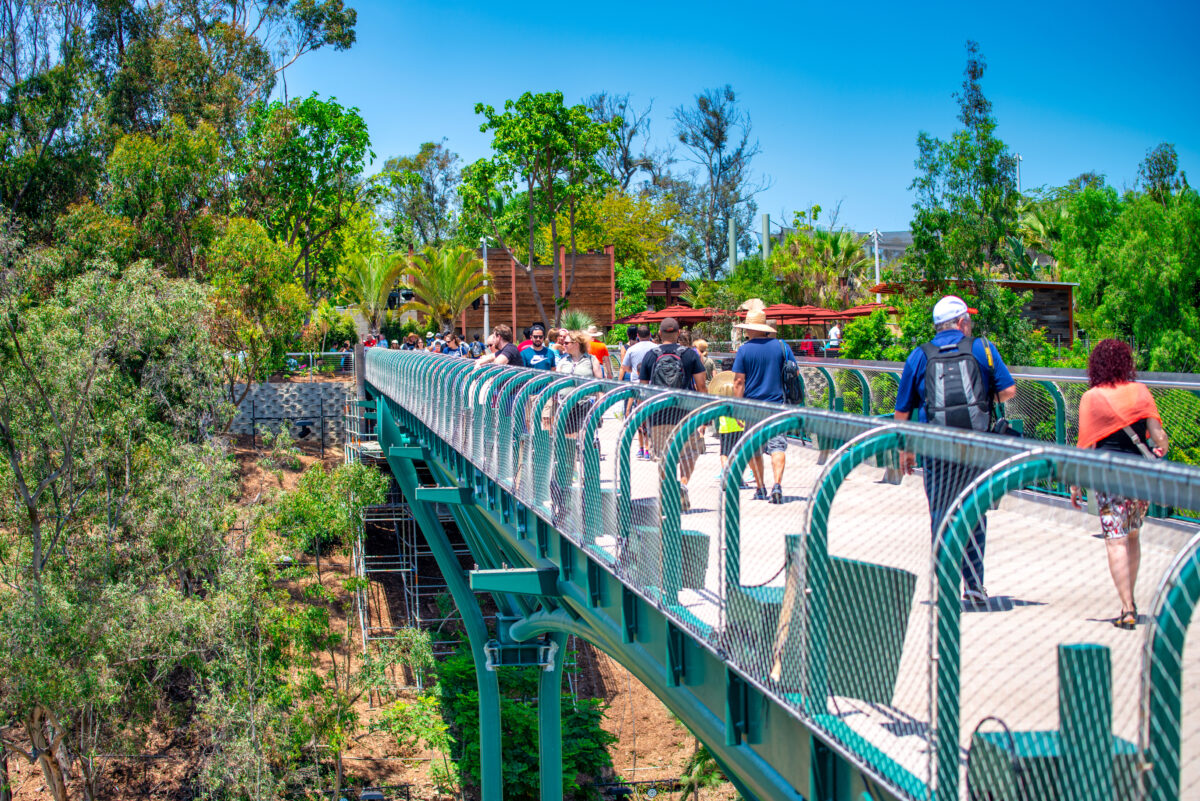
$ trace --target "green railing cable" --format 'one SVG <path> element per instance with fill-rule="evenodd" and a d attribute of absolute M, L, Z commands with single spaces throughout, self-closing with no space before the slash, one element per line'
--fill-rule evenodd
<path fill-rule="evenodd" d="M 632 517 L 632 504 L 630 496 L 631 470 L 631 447 L 638 428 L 656 412 L 677 407 L 684 398 L 681 394 L 673 392 L 664 392 L 657 397 L 640 402 L 627 419 L 618 441 L 616 456 L 615 486 L 614 491 L 616 497 L 618 526 L 622 526 L 622 542 L 629 535 L 628 524 Z"/>
<path fill-rule="evenodd" d="M 530 452 L 530 464 L 539 468 L 548 467 L 551 454 L 551 443 L 549 433 L 541 424 L 541 418 L 544 407 L 556 398 L 558 393 L 572 387 L 581 385 L 581 379 L 571 376 L 562 376 L 534 400 L 530 412 L 533 428 Z M 545 510 L 549 500 L 551 471 L 547 469 L 534 469 L 532 479 L 532 495 L 528 500 L 528 505 Z"/>
<path fill-rule="evenodd" d="M 515 493 L 520 484 L 520 474 L 524 467 L 521 458 L 521 441 L 528 442 L 530 451 L 534 434 L 541 426 L 540 414 L 530 414 L 526 408 L 532 395 L 553 394 L 553 388 L 563 384 L 570 383 L 570 379 L 553 372 L 541 371 L 545 373 L 534 378 L 518 389 L 512 400 L 512 409 L 506 438 L 499 443 L 502 447 L 506 445 L 511 450 L 512 480 L 511 485 Z M 515 431 L 518 414 L 523 418 L 523 432 L 519 434 Z"/>

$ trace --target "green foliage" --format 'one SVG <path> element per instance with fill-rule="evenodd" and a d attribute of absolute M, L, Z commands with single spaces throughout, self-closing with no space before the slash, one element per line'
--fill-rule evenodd
<path fill-rule="evenodd" d="M 783 281 L 783 299 L 790 303 L 840 309 L 853 305 L 865 297 L 868 270 L 873 268 L 873 262 L 868 258 L 865 244 L 868 238 L 843 230 L 828 231 L 805 226 L 797 228 L 781 245 L 773 249 L 768 260 L 771 271 Z"/>
<path fill-rule="evenodd" d="M 424 142 L 415 155 L 389 158 L 377 180 L 381 187 L 381 205 L 390 233 L 392 246 L 397 249 L 419 249 L 429 245 L 440 245 L 454 236 L 457 191 L 460 180 L 458 167 L 459 157 L 447 148 L 444 139 L 440 142 Z"/>
<path fill-rule="evenodd" d="M 233 217 L 210 250 L 209 265 L 213 286 L 213 315 L 208 327 L 215 343 L 224 351 L 223 374 L 229 401 L 236 406 L 246 397 L 252 381 L 259 379 L 273 358 L 286 352 L 292 336 L 299 330 L 308 305 L 302 289 L 291 280 L 291 253 L 271 239 L 262 227 L 250 220 Z"/>
<path fill-rule="evenodd" d="M 347 223 L 350 209 L 364 191 L 359 176 L 371 154 L 367 125 L 355 108 L 346 109 L 332 100 L 323 100 L 315 95 L 285 104 L 278 101 L 257 108 L 252 114 L 238 167 L 240 177 L 239 204 L 242 213 L 259 221 L 269 231 L 273 239 L 292 249 L 296 278 L 312 299 L 335 288 L 336 269 L 343 257 L 342 229 Z"/>
<path fill-rule="evenodd" d="M 402 311 L 414 311 L 423 316 L 433 331 L 441 331 L 456 320 L 473 302 L 490 293 L 485 283 L 487 277 L 482 259 L 471 249 L 451 244 L 439 247 L 429 246 L 409 260 L 405 275 L 415 295 L 414 299 L 405 304 Z"/>
<path fill-rule="evenodd" d="M 347 258 L 342 275 L 346 294 L 357 305 L 360 312 L 367 321 L 371 331 L 377 333 L 384 322 L 389 295 L 396 286 L 405 269 L 404 256 L 399 253 L 384 254 L 380 253 L 365 254 L 354 253 Z"/>
<path fill-rule="evenodd" d="M 617 319 L 635 314 L 645 309 L 648 301 L 646 294 L 649 288 L 650 280 L 643 269 L 633 265 L 628 265 L 622 262 L 615 262 L 615 281 L 617 292 L 622 296 L 615 302 L 615 315 Z M 628 325 L 616 325 L 608 332 L 607 341 L 613 344 L 625 341 Z"/>
<path fill-rule="evenodd" d="M 594 325 L 594 319 L 587 313 L 580 310 L 569 309 L 563 312 L 559 323 L 562 328 L 574 331 L 586 331 L 590 326 Z"/>
<path fill-rule="evenodd" d="M 304 553 L 320 553 L 332 546 L 347 543 L 361 525 L 361 514 L 364 507 L 382 503 L 387 487 L 387 478 L 376 469 L 359 463 L 347 463 L 328 470 L 318 462 L 302 474 L 294 491 L 282 496 L 270 514 L 261 523 L 278 532 Z"/>
<path fill-rule="evenodd" d="M 853 319 L 844 326 L 840 354 L 843 358 L 874 360 L 885 360 L 891 352 L 895 341 L 887 323 L 888 314 L 880 308 L 868 316 Z"/>
<path fill-rule="evenodd" d="M 220 190 L 222 144 L 216 130 L 204 123 L 192 128 L 172 118 L 155 134 L 130 134 L 118 140 L 107 163 L 107 205 L 113 212 L 130 221 L 138 232 L 138 253 L 174 275 L 201 277 L 205 272 L 202 258 L 217 234 L 217 220 L 208 211 Z"/>
<path fill-rule="evenodd" d="M 532 801 L 538 797 L 537 709 L 530 699 L 536 699 L 539 671 L 535 668 L 504 668 L 499 671 L 503 733 L 503 785 L 506 799 Z M 605 707 L 597 698 L 574 702 L 564 696 L 562 708 L 563 786 L 566 798 L 589 798 L 588 780 L 597 778 L 612 767 L 607 748 L 616 738 L 600 726 Z M 461 749 L 458 755 L 458 767 L 466 784 L 478 786 L 480 779 L 478 694 L 474 662 L 464 643 L 438 666 L 444 717 L 451 726 L 451 732 Z"/>

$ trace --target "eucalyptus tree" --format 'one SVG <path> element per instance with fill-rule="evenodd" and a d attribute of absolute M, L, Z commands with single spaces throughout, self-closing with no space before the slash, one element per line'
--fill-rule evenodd
<path fill-rule="evenodd" d="M 680 106 L 674 111 L 675 134 L 685 153 L 684 160 L 693 164 L 699 173 L 692 176 L 693 192 L 677 190 L 673 193 L 682 207 L 690 212 L 695 230 L 691 234 L 698 246 L 694 264 L 708 279 L 716 279 L 726 263 L 727 226 L 732 222 L 742 232 L 738 246 L 748 245 L 750 225 L 756 207 L 753 196 L 767 187 L 766 182 L 755 177 L 751 170 L 752 160 L 762 151 L 757 140 L 752 140 L 752 126 L 749 114 L 739 107 L 736 94 L 730 85 L 721 88 L 706 90 L 695 97 L 695 106 Z"/>

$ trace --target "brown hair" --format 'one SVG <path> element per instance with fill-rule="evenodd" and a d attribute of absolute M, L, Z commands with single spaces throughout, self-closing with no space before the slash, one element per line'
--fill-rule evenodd
<path fill-rule="evenodd" d="M 501 324 L 494 327 L 492 334 L 493 333 L 498 339 L 511 344 L 513 340 L 513 330 L 507 325 Z"/>
<path fill-rule="evenodd" d="M 1114 386 L 1118 384 L 1134 381 L 1136 377 L 1132 349 L 1126 342 L 1114 339 L 1105 339 L 1096 344 L 1089 357 L 1087 371 L 1090 386 Z"/>

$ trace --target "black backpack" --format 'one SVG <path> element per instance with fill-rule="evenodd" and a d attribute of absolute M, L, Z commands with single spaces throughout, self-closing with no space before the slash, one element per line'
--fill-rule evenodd
<path fill-rule="evenodd" d="M 660 347 L 656 347 L 647 355 L 655 357 L 650 376 L 650 384 L 677 389 L 689 388 L 691 381 L 691 377 L 685 374 L 681 356 L 676 345 L 676 352 L 666 352 Z"/>
<path fill-rule="evenodd" d="M 781 370 L 782 384 L 785 402 L 791 405 L 804 405 L 804 387 L 800 375 L 799 365 L 793 359 L 789 359 L 790 351 L 787 345 L 781 341 L 781 345 L 784 350 L 784 355 Z"/>
<path fill-rule="evenodd" d="M 928 423 L 985 432 L 990 428 L 992 406 L 983 372 L 973 354 L 973 338 L 964 336 L 958 343 L 939 347 L 930 342 L 921 346 L 927 358 L 924 389 L 926 415 Z"/>

